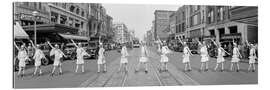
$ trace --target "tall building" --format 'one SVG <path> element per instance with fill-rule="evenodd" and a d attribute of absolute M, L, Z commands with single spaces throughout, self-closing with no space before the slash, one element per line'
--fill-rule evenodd
<path fill-rule="evenodd" d="M 176 33 L 175 37 L 178 38 L 180 38 L 185 39 L 186 35 L 186 10 L 187 6 L 185 5 L 183 6 L 178 8 L 178 9 L 175 14 L 176 14 L 176 29 L 175 33 Z"/>
<path fill-rule="evenodd" d="M 155 17 L 154 24 L 154 29 L 155 27 L 154 31 L 155 39 L 160 38 L 162 40 L 167 40 L 167 39 L 169 36 L 168 29 L 169 31 L 169 17 L 173 12 L 174 14 L 174 11 L 162 10 L 156 10 L 154 13 Z"/>
<path fill-rule="evenodd" d="M 113 26 L 115 36 L 114 37 L 114 41 L 118 43 L 124 43 L 129 42 L 130 38 L 130 32 L 128 30 L 127 26 L 123 23 L 114 23 Z"/>
<path fill-rule="evenodd" d="M 204 37 L 205 25 L 205 6 L 199 5 L 187 5 L 186 8 L 186 25 L 187 23 L 186 32 L 186 38 L 190 41 L 196 38 L 202 39 L 203 35 Z"/>
<path fill-rule="evenodd" d="M 176 12 L 172 13 L 169 17 L 169 36 L 170 34 L 169 38 L 171 39 L 175 39 L 176 25 Z"/>

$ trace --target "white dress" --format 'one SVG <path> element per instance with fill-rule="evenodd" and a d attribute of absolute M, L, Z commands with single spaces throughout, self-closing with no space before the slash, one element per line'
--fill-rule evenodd
<path fill-rule="evenodd" d="M 25 63 L 28 58 L 28 56 L 26 50 L 20 50 L 18 53 L 18 57 L 17 55 L 19 62 L 19 67 L 25 67 L 25 64 L 27 63 Z"/>
<path fill-rule="evenodd" d="M 206 46 L 203 46 L 203 48 L 202 46 L 200 50 L 201 54 L 201 62 L 205 62 L 209 61 L 208 52 Z"/>
<path fill-rule="evenodd" d="M 35 60 L 35 66 L 40 66 L 41 64 L 41 59 L 45 57 L 44 52 L 43 54 L 42 50 L 38 49 L 36 49 L 33 59 Z"/>
<path fill-rule="evenodd" d="M 256 57 L 255 54 L 255 48 L 251 48 L 250 50 L 249 63 L 250 64 L 256 63 L 255 62 Z"/>
<path fill-rule="evenodd" d="M 160 62 L 168 62 L 169 60 L 167 56 L 166 57 L 167 52 L 168 54 L 169 52 L 166 46 L 163 46 L 161 50 L 163 51 L 161 51 L 162 53 Z"/>
<path fill-rule="evenodd" d="M 238 53 L 238 48 L 234 47 L 236 48 L 233 48 L 233 52 L 232 61 L 230 62 L 239 62 L 240 61 Z"/>
<path fill-rule="evenodd" d="M 190 56 L 189 52 L 188 51 L 188 47 L 184 47 L 183 53 L 184 52 L 182 63 L 185 63 L 190 62 L 189 56 Z"/>
<path fill-rule="evenodd" d="M 98 54 L 99 54 L 97 62 L 97 64 L 102 64 L 106 63 L 104 54 L 105 50 L 104 48 L 100 48 Z"/>
<path fill-rule="evenodd" d="M 60 58 L 62 58 L 64 54 L 62 53 L 60 49 L 54 49 L 52 50 L 51 51 L 50 56 L 54 55 L 54 61 L 53 65 L 56 66 L 62 65 L 61 64 Z"/>
<path fill-rule="evenodd" d="M 77 55 L 76 65 L 77 64 L 84 64 L 84 61 L 83 56 L 87 55 L 86 51 L 81 47 L 78 47 L 76 51 Z"/>
<path fill-rule="evenodd" d="M 145 47 L 143 45 L 141 48 L 141 56 L 139 60 L 139 62 L 146 63 L 144 62 L 148 62 L 148 59 L 146 55 L 147 52 Z"/>
<path fill-rule="evenodd" d="M 218 48 L 218 54 L 217 59 L 217 63 L 221 63 L 225 61 L 224 57 L 223 56 L 225 55 L 224 50 L 223 52 L 221 48 Z"/>
<path fill-rule="evenodd" d="M 120 63 L 123 64 L 124 63 L 128 63 L 127 57 L 128 55 L 127 48 L 124 46 L 121 51 L 122 56 L 121 57 Z"/>

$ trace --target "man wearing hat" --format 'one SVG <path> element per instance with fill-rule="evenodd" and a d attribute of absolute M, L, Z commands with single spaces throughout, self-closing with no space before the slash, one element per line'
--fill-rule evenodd
<path fill-rule="evenodd" d="M 54 56 L 54 60 L 53 67 L 54 65 L 52 72 L 51 71 L 51 76 L 53 76 L 56 68 L 58 67 L 60 72 L 59 74 L 62 75 L 62 64 L 60 60 L 62 58 L 64 57 L 62 56 L 66 57 L 66 55 L 59 49 L 59 45 L 55 44 L 55 46 L 54 48 L 48 40 L 49 47 L 50 46 L 52 49 L 50 53 L 50 56 Z"/>

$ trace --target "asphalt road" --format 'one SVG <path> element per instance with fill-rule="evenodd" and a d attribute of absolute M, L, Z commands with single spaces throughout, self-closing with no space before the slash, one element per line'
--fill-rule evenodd
<path fill-rule="evenodd" d="M 97 67 L 96 60 L 86 60 L 86 68 L 85 73 L 75 73 L 75 62 L 71 61 L 65 61 L 63 65 L 63 70 L 64 74 L 62 76 L 58 76 L 50 77 L 49 74 L 51 72 L 52 66 L 50 65 L 44 67 L 43 75 L 39 77 L 33 77 L 30 75 L 34 72 L 33 68 L 26 70 L 26 77 L 20 78 L 14 77 L 14 88 L 58 88 L 81 87 L 119 87 L 142 86 L 169 86 L 192 85 L 226 85 L 231 84 L 235 85 L 242 84 L 258 84 L 258 70 L 255 72 L 247 72 L 248 63 L 241 63 L 240 66 L 241 69 L 240 72 L 231 72 L 228 70 L 230 66 L 230 60 L 226 58 L 225 69 L 227 69 L 223 72 L 217 72 L 213 70 L 215 66 L 216 59 L 211 57 L 209 65 L 210 70 L 207 72 L 199 72 L 200 64 L 200 55 L 195 55 L 190 58 L 191 59 L 192 71 L 190 72 L 183 72 L 184 64 L 182 64 L 182 53 L 174 52 L 168 55 L 169 59 L 169 72 L 158 72 L 159 65 L 160 55 L 158 55 L 155 48 L 150 47 L 150 54 L 148 66 L 148 73 L 143 72 L 145 71 L 142 65 L 139 72 L 135 74 L 135 68 L 139 61 L 140 55 L 140 49 L 136 48 L 128 51 L 130 55 L 128 58 L 128 72 L 126 73 L 122 70 L 121 72 L 117 72 L 119 67 L 120 59 L 120 53 L 113 51 L 108 52 L 108 56 L 106 58 L 108 65 L 108 71 L 105 73 L 97 73 Z"/>

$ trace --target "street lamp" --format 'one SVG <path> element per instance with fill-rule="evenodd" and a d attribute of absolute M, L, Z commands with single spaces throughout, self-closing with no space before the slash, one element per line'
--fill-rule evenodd
<path fill-rule="evenodd" d="M 34 18 L 34 44 L 37 45 L 37 38 L 36 25 L 36 17 L 38 13 L 37 11 L 33 11 L 32 14 Z"/>

